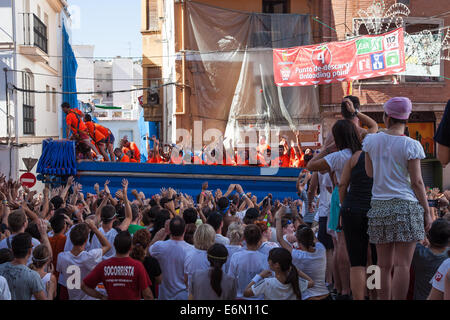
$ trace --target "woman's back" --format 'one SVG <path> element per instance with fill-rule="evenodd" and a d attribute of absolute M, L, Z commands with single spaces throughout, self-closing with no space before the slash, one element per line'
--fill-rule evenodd
<path fill-rule="evenodd" d="M 343 205 L 344 208 L 348 208 L 357 209 L 368 211 L 370 208 L 370 203 L 372 196 L 373 179 L 367 176 L 365 169 L 365 153 L 362 151 L 355 166 L 351 169 L 350 184 L 350 188 L 345 198 Z"/>
<path fill-rule="evenodd" d="M 306 274 L 311 277 L 314 282 L 314 286 L 312 288 L 308 288 L 302 295 L 302 299 L 307 299 L 311 297 L 320 296 L 325 295 L 329 293 L 325 283 L 326 263 L 326 250 L 324 246 L 319 242 L 317 242 L 315 248 L 315 252 L 310 252 L 299 250 L 292 250 L 292 261 L 293 265 Z"/>
<path fill-rule="evenodd" d="M 190 286 L 189 287 L 190 293 L 194 298 L 196 300 L 235 300 L 237 293 L 237 279 L 223 272 L 221 281 L 220 285 L 221 285 L 222 292 L 220 298 L 217 294 L 213 289 L 211 285 L 210 274 L 213 268 L 208 268 L 210 269 L 196 271 L 193 273 Z"/>
<path fill-rule="evenodd" d="M 380 133 L 367 135 L 363 142 L 363 151 L 367 152 L 372 160 L 373 170 L 373 177 L 372 200 L 388 200 L 396 198 L 406 200 L 417 201 L 414 192 L 411 187 L 411 183 L 408 168 L 408 160 L 415 159 L 425 159 L 424 149 L 419 142 L 408 137 L 387 134 L 383 132 L 378 132 Z"/>

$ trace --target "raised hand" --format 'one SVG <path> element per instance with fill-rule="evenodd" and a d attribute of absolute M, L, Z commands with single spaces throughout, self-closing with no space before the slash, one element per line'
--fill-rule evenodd
<path fill-rule="evenodd" d="M 123 192 L 125 193 L 128 188 L 128 185 L 129 183 L 127 179 L 123 179 L 122 182 Z"/>
<path fill-rule="evenodd" d="M 348 111 L 353 114 L 356 111 L 352 101 L 348 98 L 344 98 L 346 99 L 343 99 L 343 101 Z"/>

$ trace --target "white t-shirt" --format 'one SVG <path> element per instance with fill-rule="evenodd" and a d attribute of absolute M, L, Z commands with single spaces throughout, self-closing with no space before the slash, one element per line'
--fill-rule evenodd
<path fill-rule="evenodd" d="M 230 241 L 227 237 L 224 237 L 224 236 L 220 234 L 216 234 L 215 241 L 215 243 L 222 244 L 226 246 L 227 245 L 229 245 Z"/>
<path fill-rule="evenodd" d="M 314 282 L 314 286 L 306 290 L 302 295 L 302 299 L 305 300 L 311 297 L 320 296 L 330 293 L 325 283 L 326 267 L 326 250 L 324 246 L 319 242 L 317 242 L 315 247 L 316 251 L 312 253 L 300 250 L 292 250 L 292 261 L 293 265 L 306 274 L 311 277 Z"/>
<path fill-rule="evenodd" d="M 269 268 L 267 260 L 267 256 L 263 254 L 258 251 L 246 250 L 242 250 L 244 251 L 239 251 L 233 254 L 231 258 L 230 265 L 228 272 L 229 275 L 236 278 L 238 283 L 237 294 L 237 298 L 247 299 L 254 300 L 262 300 L 264 296 L 260 295 L 249 298 L 244 298 L 243 294 L 247 286 L 252 280 L 254 276 L 258 274 L 264 270 L 268 270 Z"/>
<path fill-rule="evenodd" d="M 284 284 L 279 281 L 275 276 L 270 278 L 266 278 L 253 285 L 251 288 L 255 295 L 263 295 L 265 300 L 297 300 L 297 297 L 294 292 L 291 284 Z M 308 286 L 308 281 L 305 279 L 299 277 L 299 286 L 302 297 Z"/>
<path fill-rule="evenodd" d="M 12 251 L 12 247 L 9 247 L 8 246 L 8 239 L 11 246 L 12 246 L 12 241 L 15 235 L 17 235 L 18 234 L 14 234 L 4 239 L 0 242 L 0 249 L 7 248 L 11 249 Z M 32 238 L 32 250 L 33 252 L 34 248 L 41 244 L 38 239 Z M 31 254 L 27 262 L 27 266 L 28 265 L 32 263 L 32 254 Z"/>
<path fill-rule="evenodd" d="M 113 228 L 109 230 L 109 231 L 105 233 L 104 229 L 100 226 L 99 230 L 106 238 L 110 244 L 111 245 L 111 249 L 103 256 L 103 260 L 106 260 L 115 256 L 116 254 L 114 246 L 114 240 L 118 233 L 116 229 Z M 90 247 L 90 249 L 95 249 L 102 248 L 102 246 L 99 240 L 95 234 L 93 235 Z"/>
<path fill-rule="evenodd" d="M 425 154 L 422 145 L 417 141 L 405 136 L 395 136 L 381 132 L 374 134 L 368 134 L 363 141 L 363 151 L 367 152 L 372 160 L 374 181 L 372 191 L 372 199 L 377 200 L 404 199 L 402 200 L 418 201 L 411 186 L 410 176 L 408 170 L 408 160 L 417 159 L 425 159 Z"/>
<path fill-rule="evenodd" d="M 333 185 L 330 177 L 328 173 L 323 174 L 319 173 L 318 172 L 318 177 L 320 192 L 319 198 L 318 213 L 318 217 L 326 217 L 329 215 L 331 199 L 331 193 L 329 192 L 328 191 L 327 187 L 333 189 Z"/>
<path fill-rule="evenodd" d="M 150 255 L 157 259 L 163 272 L 163 279 L 159 289 L 159 300 L 171 300 L 184 291 L 188 291 L 184 279 L 184 268 L 186 255 L 195 248 L 193 246 L 184 241 L 178 241 L 170 239 L 166 241 L 158 241 L 149 248 Z"/>
<path fill-rule="evenodd" d="M 347 148 L 327 155 L 324 158 L 325 160 L 329 166 L 332 172 L 335 172 L 338 183 L 340 182 L 341 176 L 345 165 L 348 160 L 352 157 L 352 153 L 351 149 Z"/>
<path fill-rule="evenodd" d="M 280 246 L 275 242 L 266 241 L 264 242 L 263 242 L 258 250 L 260 252 L 268 257 L 270 250 L 274 249 L 272 248 L 277 248 Z"/>
<path fill-rule="evenodd" d="M 207 258 L 207 251 L 198 249 L 194 247 L 186 254 L 184 264 L 184 274 L 188 275 L 188 286 L 190 286 L 191 277 L 195 271 L 198 271 L 208 269 L 211 267 L 210 263 Z"/>
<path fill-rule="evenodd" d="M 446 291 L 445 290 L 445 281 L 446 276 L 449 271 L 450 267 L 450 258 L 447 258 L 440 266 L 430 282 L 431 283 L 433 288 L 442 292 Z"/>
<path fill-rule="evenodd" d="M 46 296 L 48 296 L 47 285 L 49 283 L 51 279 L 52 273 L 48 273 L 46 274 L 45 275 L 45 276 L 41 278 L 42 282 L 43 285 L 45 289 L 44 288 Z M 36 299 L 33 294 L 31 300 L 36 300 Z"/>
<path fill-rule="evenodd" d="M 226 245 L 226 247 L 228 251 L 228 257 L 226 262 L 224 265 L 226 274 L 227 273 L 228 273 L 229 268 L 231 259 L 234 253 L 241 251 L 245 250 L 244 249 L 242 246 L 238 245 Z"/>
<path fill-rule="evenodd" d="M 2 276 L 0 276 L 0 300 L 11 300 L 11 295 L 8 284 L 7 280 Z"/>
<path fill-rule="evenodd" d="M 69 300 L 96 300 L 86 294 L 80 289 L 69 289 L 67 282 L 68 279 L 71 284 L 70 277 L 76 273 L 72 270 L 68 270 L 69 267 L 74 265 L 80 267 L 80 274 L 81 280 L 85 278 L 95 267 L 99 263 L 102 261 L 102 249 L 90 249 L 92 250 L 82 252 L 77 256 L 74 255 L 69 251 L 59 253 L 57 262 L 56 271 L 60 273 L 58 281 L 63 286 L 67 287 L 69 298 Z"/>
<path fill-rule="evenodd" d="M 247 210 L 243 210 L 243 211 L 236 212 L 236 213 L 235 215 L 242 221 L 244 218 Z"/>

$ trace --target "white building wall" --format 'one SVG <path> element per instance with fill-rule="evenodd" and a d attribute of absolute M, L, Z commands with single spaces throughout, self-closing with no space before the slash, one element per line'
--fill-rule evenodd
<path fill-rule="evenodd" d="M 23 110 L 24 94 L 16 91 L 11 97 L 10 114 L 14 119 L 11 120 L 11 132 L 14 137 L 15 127 L 17 123 L 18 135 L 18 143 L 28 146 L 18 148 L 14 146 L 11 150 L 6 146 L 0 146 L 0 172 L 8 175 L 12 171 L 12 178 L 17 179 L 21 173 L 18 169 L 22 170 L 26 169 L 22 159 L 29 157 L 39 159 L 42 149 L 42 140 L 49 138 L 57 139 L 60 135 L 61 117 L 60 105 L 62 101 L 62 95 L 50 93 L 32 93 L 34 103 L 35 133 L 31 135 L 23 135 Z M 22 49 L 24 45 L 24 17 L 22 13 L 26 12 L 24 5 L 25 1 L 14 1 L 15 6 L 16 32 L 16 69 L 22 71 L 30 71 L 33 75 L 33 89 L 43 91 L 49 90 L 58 92 L 62 91 L 62 37 L 62 24 L 70 21 L 63 11 L 59 14 L 50 6 L 46 0 L 30 0 L 29 13 L 35 13 L 47 26 L 47 45 L 48 51 L 47 62 L 34 61 L 36 56 L 22 54 Z M 0 0 L 0 27 L 12 33 L 12 24 L 13 18 L 10 0 Z M 6 136 L 6 109 L 4 72 L 0 78 L 0 138 Z M 14 70 L 14 53 L 1 45 L 5 37 L 0 35 L 0 66 L 2 70 L 5 65 Z M 23 88 L 23 72 L 10 72 L 8 76 L 8 82 L 19 88 Z M 70 23 L 65 27 L 70 34 Z M 36 173 L 36 165 L 31 172 Z M 37 188 L 42 187 L 38 182 Z"/>
<path fill-rule="evenodd" d="M 114 80 L 113 83 L 113 91 L 122 90 L 128 90 L 132 88 L 133 84 L 133 74 L 134 70 L 133 64 L 133 60 L 128 58 L 115 58 L 112 63 L 112 76 Z M 132 96 L 131 92 L 124 92 L 122 93 L 113 93 L 113 100 L 114 106 L 118 106 L 127 109 L 132 109 Z"/>
<path fill-rule="evenodd" d="M 93 57 L 94 55 L 95 46 L 91 45 L 74 45 L 72 47 L 78 64 L 77 75 L 77 91 L 82 92 L 90 92 L 94 91 L 94 60 L 87 57 Z M 78 94 L 78 100 L 86 103 L 93 99 L 93 94 Z M 84 78 L 86 79 L 79 79 Z"/>

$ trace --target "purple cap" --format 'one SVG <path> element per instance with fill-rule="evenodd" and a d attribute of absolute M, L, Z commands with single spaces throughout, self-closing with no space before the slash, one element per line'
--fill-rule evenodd
<path fill-rule="evenodd" d="M 384 104 L 383 108 L 386 114 L 391 117 L 395 119 L 404 120 L 408 120 L 412 110 L 412 103 L 409 98 L 403 97 L 394 97 L 389 100 Z"/>

